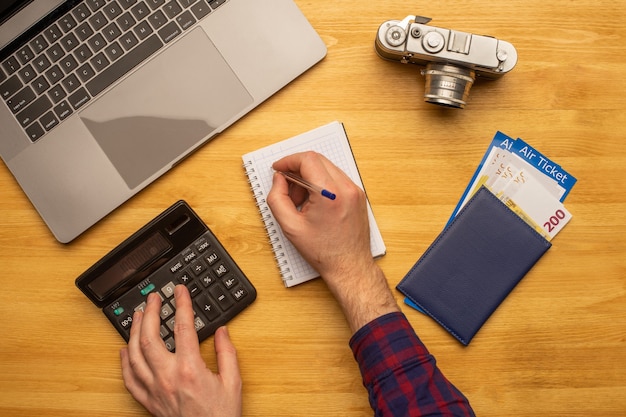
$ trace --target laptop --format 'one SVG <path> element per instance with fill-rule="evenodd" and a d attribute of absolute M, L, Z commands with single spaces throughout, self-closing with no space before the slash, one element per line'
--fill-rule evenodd
<path fill-rule="evenodd" d="M 283 87 L 326 56 L 324 43 L 292 0 L 2 0 L 0 13 L 0 155 L 57 240 L 64 243 L 69 242 Z"/>

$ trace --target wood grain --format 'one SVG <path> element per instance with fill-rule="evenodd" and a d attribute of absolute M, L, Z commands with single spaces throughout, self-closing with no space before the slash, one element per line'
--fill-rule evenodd
<path fill-rule="evenodd" d="M 230 324 L 230 332 L 238 349 L 244 383 L 244 416 L 372 416 L 357 366 L 347 345 L 350 334 L 340 311 L 320 280 L 289 289 L 284 289 L 241 165 L 241 154 L 338 119 L 344 123 L 389 253 L 379 261 L 393 288 L 442 229 L 496 130 L 522 138 L 562 165 L 579 180 L 565 203 L 574 216 L 550 249 L 494 314 L 466 349 L 431 320 L 408 308 L 402 307 L 446 375 L 467 395 L 479 416 L 618 416 L 626 414 L 626 190 L 626 96 L 626 9 L 608 1 L 445 1 L 424 3 L 417 9 L 408 2 L 296 1 L 329 47 L 324 60 L 70 244 L 65 246 L 55 241 L 3 164 L 0 168 L 0 263 L 2 267 L 0 369 L 0 416 L 142 416 L 146 414 L 125 391 L 121 377 L 118 351 L 124 344 L 101 312 L 73 285 L 76 277 L 105 253 L 176 200 L 185 199 L 203 217 L 257 287 L 259 300 Z M 519 54 L 518 67 L 498 81 L 477 81 L 464 111 L 445 110 L 423 102 L 423 80 L 417 68 L 380 60 L 372 49 L 376 31 L 381 22 L 415 13 L 433 17 L 433 24 L 497 37 L 515 44 Z M 209 367 L 216 369 L 211 338 L 200 346 Z"/>

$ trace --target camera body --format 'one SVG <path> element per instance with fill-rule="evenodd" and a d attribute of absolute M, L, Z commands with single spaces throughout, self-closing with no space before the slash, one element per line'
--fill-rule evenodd
<path fill-rule="evenodd" d="M 455 108 L 464 108 L 471 87 L 476 76 L 492 79 L 498 79 L 514 68 L 517 62 L 517 52 L 512 44 L 489 36 L 478 35 L 427 25 L 431 19 L 426 17 L 410 15 L 401 21 L 397 20 L 386 21 L 379 27 L 375 43 L 376 51 L 382 58 L 401 62 L 426 66 L 421 72 L 426 78 L 425 101 L 435 104 Z"/>

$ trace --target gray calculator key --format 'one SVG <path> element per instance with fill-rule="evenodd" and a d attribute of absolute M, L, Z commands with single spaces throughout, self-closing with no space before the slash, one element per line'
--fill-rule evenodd
<path fill-rule="evenodd" d="M 161 291 L 165 297 L 166 298 L 171 298 L 174 294 L 175 284 L 171 281 L 161 288 Z"/>

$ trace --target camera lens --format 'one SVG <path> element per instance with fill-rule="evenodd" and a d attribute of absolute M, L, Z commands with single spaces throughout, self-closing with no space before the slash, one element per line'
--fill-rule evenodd
<path fill-rule="evenodd" d="M 434 63 L 427 63 L 427 68 L 421 72 L 425 77 L 425 93 L 424 98 L 426 102 L 448 107 L 457 108 L 464 108 L 471 87 L 475 79 L 475 74 L 474 70 L 468 68 L 455 66 L 450 64 Z"/>

